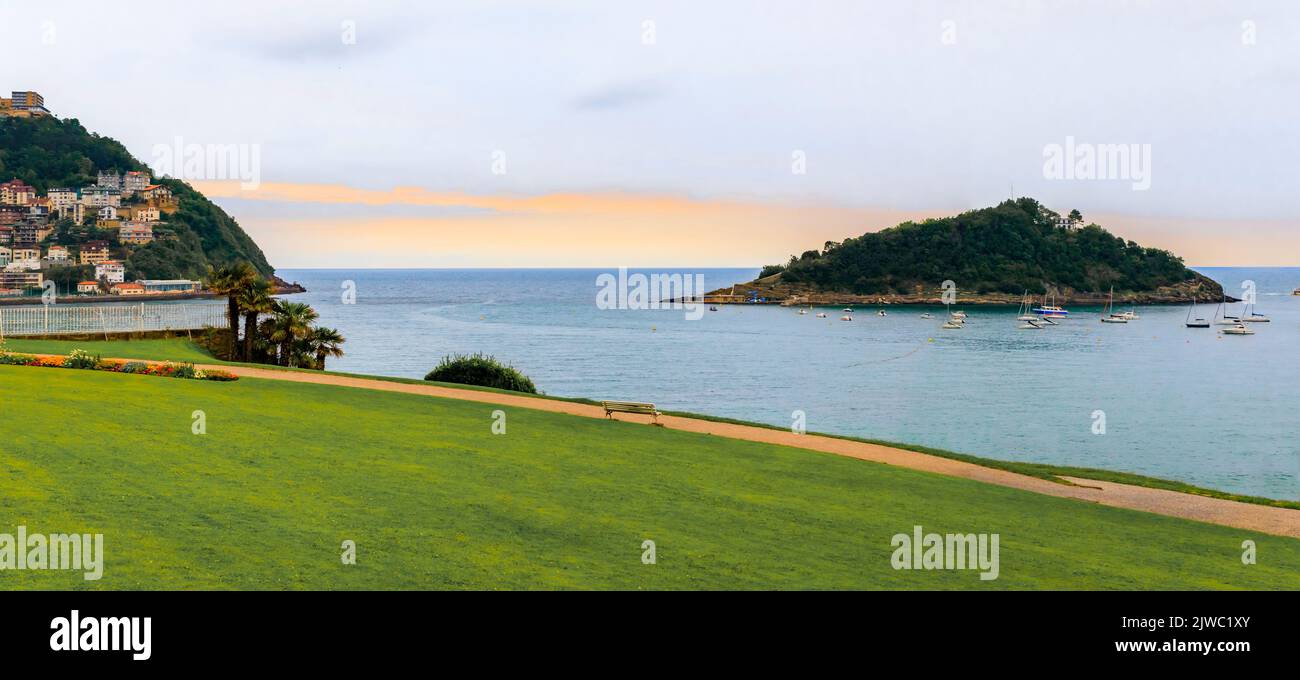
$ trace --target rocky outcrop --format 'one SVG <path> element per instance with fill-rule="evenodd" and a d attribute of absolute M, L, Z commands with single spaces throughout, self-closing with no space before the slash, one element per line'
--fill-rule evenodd
<path fill-rule="evenodd" d="M 866 294 L 818 290 L 805 284 L 787 284 L 781 281 L 781 273 L 711 292 L 704 297 L 707 302 L 728 303 L 756 297 L 765 300 L 766 304 L 808 305 L 898 304 L 943 305 L 943 289 L 938 285 L 928 290 L 918 290 L 912 293 Z M 1148 291 L 1115 291 L 1115 303 L 1129 305 L 1186 304 L 1195 298 L 1204 301 L 1218 301 L 1239 302 L 1235 297 L 1224 296 L 1222 285 L 1198 273 L 1194 279 Z M 982 293 L 962 291 L 959 286 L 956 290 L 956 303 L 964 305 L 1017 305 L 1022 302 L 1023 294 L 990 292 Z M 1078 291 L 1065 287 L 1046 287 L 1056 294 L 1052 297 L 1058 305 L 1098 305 L 1107 302 L 1109 291 Z M 1030 291 L 1036 302 L 1042 302 L 1044 290 Z"/>

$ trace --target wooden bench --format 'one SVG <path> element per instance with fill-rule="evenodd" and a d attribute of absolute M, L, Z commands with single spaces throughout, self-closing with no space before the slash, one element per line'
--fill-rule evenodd
<path fill-rule="evenodd" d="M 654 419 L 655 424 L 658 424 L 658 418 L 660 414 L 652 403 L 627 402 L 615 401 L 603 401 L 602 404 L 607 418 L 612 419 L 612 414 L 618 412 L 636 414 L 652 415 Z"/>

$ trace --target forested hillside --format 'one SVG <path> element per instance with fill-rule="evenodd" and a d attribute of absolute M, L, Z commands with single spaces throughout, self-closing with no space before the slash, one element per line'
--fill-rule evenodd
<path fill-rule="evenodd" d="M 785 264 L 765 267 L 763 276 L 779 273 L 781 284 L 813 286 L 817 289 L 858 294 L 912 293 L 919 288 L 932 289 L 944 280 L 953 280 L 965 290 L 978 293 L 1017 293 L 1055 288 L 1101 293 L 1113 286 L 1116 292 L 1144 292 L 1201 278 L 1172 253 L 1121 239 L 1095 224 L 1084 225 L 1077 211 L 1065 220 L 1033 199 L 1023 198 L 993 207 L 971 211 L 951 217 L 912 222 L 851 238 L 794 256 Z"/>
<path fill-rule="evenodd" d="M 141 246 L 122 249 L 129 278 L 179 278 L 202 279 L 210 266 L 245 260 L 268 277 L 274 271 L 259 247 L 228 214 L 182 180 L 154 179 L 156 183 L 167 186 L 177 200 L 176 210 L 164 216 L 166 237 Z M 147 167 L 135 158 L 116 140 L 87 131 L 76 119 L 59 120 L 53 117 L 0 119 L 0 182 L 16 178 L 33 186 L 42 195 L 51 188 L 63 187 L 76 189 L 95 184 L 99 171 L 149 171 Z M 75 246 L 79 241 L 102 237 L 90 229 L 74 229 L 63 223 L 57 231 L 61 244 Z"/>

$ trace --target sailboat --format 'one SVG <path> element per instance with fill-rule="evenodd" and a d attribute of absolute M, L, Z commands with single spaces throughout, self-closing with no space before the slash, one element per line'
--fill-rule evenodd
<path fill-rule="evenodd" d="M 1186 327 L 1193 328 L 1210 328 L 1210 322 L 1198 316 L 1193 319 L 1193 315 L 1196 311 L 1196 299 L 1194 295 L 1193 303 L 1189 309 L 1185 323 Z"/>
<path fill-rule="evenodd" d="M 1027 290 L 1026 290 L 1018 311 L 1017 320 L 1025 322 L 1033 321 L 1037 321 L 1038 317 L 1030 313 L 1032 306 L 1032 302 Z"/>
<path fill-rule="evenodd" d="M 1102 311 L 1101 322 L 1106 323 L 1127 323 L 1128 319 L 1120 315 L 1113 313 L 1113 285 L 1107 303 Z"/>
<path fill-rule="evenodd" d="M 1240 318 L 1227 315 L 1226 300 L 1226 296 L 1220 303 L 1216 311 L 1215 325 L 1219 325 L 1234 326 L 1240 323 Z"/>
<path fill-rule="evenodd" d="M 1270 318 L 1263 314 L 1259 314 L 1254 311 L 1256 305 L 1250 304 L 1243 312 L 1243 317 L 1241 317 L 1241 321 L 1246 322 L 1254 322 L 1258 323 L 1263 322 L 1271 322 Z"/>
<path fill-rule="evenodd" d="M 880 309 L 877 311 L 877 315 L 882 317 L 887 315 L 886 311 L 884 309 Z"/>

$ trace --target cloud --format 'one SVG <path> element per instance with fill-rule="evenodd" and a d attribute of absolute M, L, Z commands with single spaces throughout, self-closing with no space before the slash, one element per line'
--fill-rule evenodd
<path fill-rule="evenodd" d="M 572 104 L 574 109 L 590 111 L 604 111 L 630 108 L 647 104 L 663 98 L 668 91 L 658 83 L 648 82 L 628 82 L 608 86 L 591 91 L 575 99 Z"/>

